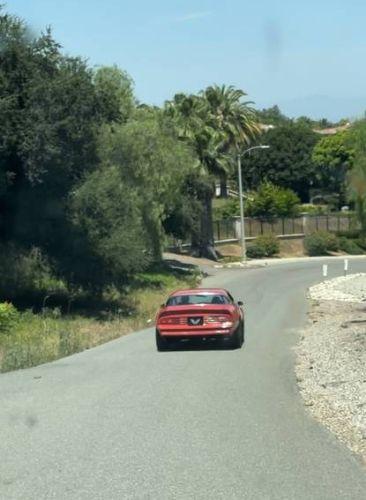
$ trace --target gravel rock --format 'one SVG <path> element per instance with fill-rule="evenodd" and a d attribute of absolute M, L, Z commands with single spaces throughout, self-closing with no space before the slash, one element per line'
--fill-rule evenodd
<path fill-rule="evenodd" d="M 366 274 L 358 274 L 327 281 L 310 288 L 309 295 L 312 299 L 309 323 L 296 350 L 298 362 L 296 368 L 296 376 L 304 402 L 313 416 L 323 423 L 333 432 L 351 449 L 361 455 L 366 464 L 366 304 L 361 303 L 366 297 Z"/>
<path fill-rule="evenodd" d="M 361 302 L 366 300 L 366 273 L 359 273 L 340 277 L 330 280 L 325 281 L 310 288 L 309 293 L 310 297 L 315 300 L 338 300 L 348 302 Z"/>

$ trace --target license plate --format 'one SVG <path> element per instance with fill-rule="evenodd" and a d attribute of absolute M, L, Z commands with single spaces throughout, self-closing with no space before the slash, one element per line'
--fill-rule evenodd
<path fill-rule="evenodd" d="M 188 317 L 188 325 L 193 326 L 198 326 L 203 324 L 203 317 Z"/>

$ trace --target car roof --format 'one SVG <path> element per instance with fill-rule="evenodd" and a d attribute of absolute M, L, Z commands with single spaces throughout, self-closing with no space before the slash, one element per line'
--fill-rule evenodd
<path fill-rule="evenodd" d="M 172 293 L 170 296 L 192 295 L 198 295 L 203 293 L 207 294 L 218 295 L 224 295 L 228 296 L 228 292 L 224 289 L 220 288 L 196 288 L 194 289 L 184 289 L 178 290 Z"/>

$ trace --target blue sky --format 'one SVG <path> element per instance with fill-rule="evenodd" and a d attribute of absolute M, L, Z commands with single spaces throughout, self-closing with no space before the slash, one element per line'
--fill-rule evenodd
<path fill-rule="evenodd" d="M 146 103 L 161 104 L 178 91 L 195 92 L 212 83 L 232 84 L 245 90 L 258 107 L 278 104 L 289 115 L 327 116 L 332 119 L 363 114 L 366 109 L 366 26 L 366 2 L 362 0 L 225 0 L 131 0 L 5 0 L 7 5 L 7 10 L 24 18 L 38 31 L 51 24 L 56 39 L 62 44 L 66 53 L 87 57 L 91 65 L 107 65 L 115 63 L 127 71 L 134 79 L 138 98 Z"/>

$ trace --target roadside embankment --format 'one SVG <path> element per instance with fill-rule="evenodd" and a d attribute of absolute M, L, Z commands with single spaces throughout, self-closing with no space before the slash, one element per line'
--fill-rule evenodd
<path fill-rule="evenodd" d="M 355 274 L 326 281 L 310 288 L 309 295 L 311 302 L 309 315 L 310 321 L 308 326 L 304 331 L 300 342 L 296 349 L 297 359 L 296 374 L 302 398 L 314 417 L 322 423 L 353 451 L 361 456 L 362 460 L 366 463 L 366 274 Z"/>
<path fill-rule="evenodd" d="M 121 291 L 113 290 L 109 293 L 109 303 L 105 300 L 103 309 L 64 313 L 59 307 L 44 307 L 38 314 L 30 310 L 19 312 L 8 302 L 0 313 L 0 373 L 35 366 L 77 353 L 154 324 L 155 315 L 161 303 L 165 301 L 168 294 L 175 289 L 196 286 L 200 281 L 201 275 L 193 266 L 185 270 L 165 266 L 160 272 L 147 272 L 139 276 L 140 282 Z"/>

